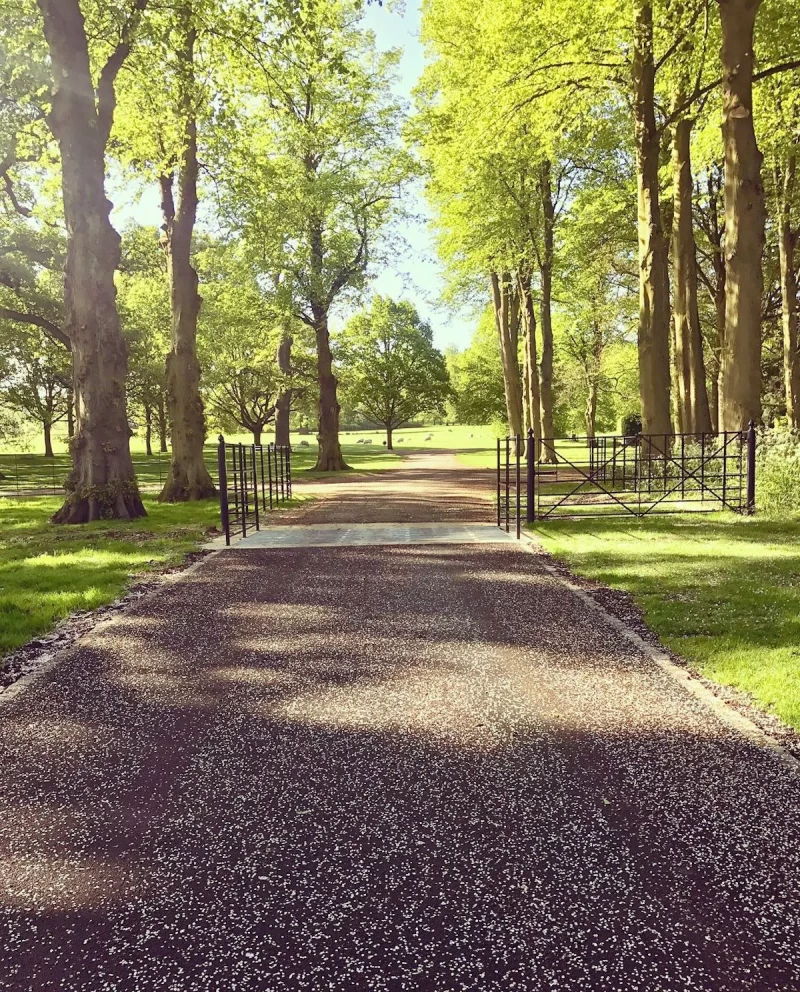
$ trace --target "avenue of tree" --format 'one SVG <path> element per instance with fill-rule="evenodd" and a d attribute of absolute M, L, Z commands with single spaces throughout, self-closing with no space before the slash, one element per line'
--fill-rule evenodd
<path fill-rule="evenodd" d="M 393 90 L 399 52 L 380 52 L 363 23 L 363 0 L 101 0 L 0 0 L 0 429 L 12 431 L 15 419 L 38 424 L 50 454 L 54 429 L 68 433 L 73 466 L 57 522 L 144 515 L 129 450 L 133 428 L 171 458 L 162 501 L 198 500 L 215 493 L 202 453 L 209 426 L 286 443 L 299 417 L 318 432 L 317 470 L 345 470 L 339 437 L 342 414 L 384 427 L 391 448 L 394 430 L 419 416 L 432 415 L 550 437 L 579 430 L 590 435 L 638 417 L 646 434 L 741 429 L 750 420 L 800 429 L 799 267 L 800 7 L 787 0 L 423 0 L 421 26 L 427 57 L 411 115 Z M 442 356 L 413 306 L 376 296 L 335 335 L 330 322 L 363 302 L 372 278 L 393 258 L 413 179 L 423 177 L 450 303 L 482 313 L 469 348 Z M 161 227 L 112 224 L 109 189 L 157 190 Z"/>
<path fill-rule="evenodd" d="M 616 353 L 608 369 L 608 346 L 636 342 L 641 423 L 646 434 L 743 428 L 750 420 L 783 420 L 800 427 L 796 240 L 800 209 L 796 177 L 800 122 L 800 7 L 791 0 L 533 0 L 425 0 L 423 25 L 429 63 L 418 90 L 419 114 L 413 128 L 428 169 L 428 196 L 435 213 L 440 251 L 448 266 L 451 292 L 456 299 L 489 298 L 501 346 L 508 422 L 514 433 L 528 427 L 551 437 L 559 399 L 553 387 L 554 326 L 562 324 L 563 355 L 585 372 L 585 430 L 594 433 L 599 386 L 614 389 L 629 379 Z"/>

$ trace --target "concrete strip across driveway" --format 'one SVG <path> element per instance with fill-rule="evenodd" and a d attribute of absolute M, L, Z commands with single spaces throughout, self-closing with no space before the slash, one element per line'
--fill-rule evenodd
<path fill-rule="evenodd" d="M 236 549 L 218 556 L 81 644 L 69 658 L 0 712 L 0 988 L 11 990 L 187 990 L 482 992 L 616 990 L 620 992 L 759 992 L 797 989 L 800 972 L 800 800 L 796 778 L 771 755 L 731 730 L 541 567 L 535 556 L 504 544 Z"/>
<path fill-rule="evenodd" d="M 410 524 L 391 523 L 369 524 L 325 524 L 280 526 L 272 525 L 262 530 L 248 533 L 246 537 L 238 540 L 234 546 L 237 550 L 256 548 L 396 545 L 401 544 L 452 543 L 470 544 L 481 543 L 503 543 L 514 540 L 513 536 L 494 525 L 485 523 L 457 524 L 423 522 Z M 224 547 L 224 538 L 219 538 L 214 541 L 215 546 Z"/>

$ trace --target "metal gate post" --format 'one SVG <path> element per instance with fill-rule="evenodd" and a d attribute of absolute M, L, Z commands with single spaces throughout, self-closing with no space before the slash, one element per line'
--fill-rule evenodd
<path fill-rule="evenodd" d="M 526 457 L 526 487 L 527 491 L 526 510 L 526 523 L 530 524 L 535 521 L 535 441 L 533 429 L 528 430 Z"/>
<path fill-rule="evenodd" d="M 496 467 L 496 493 L 497 515 L 497 527 L 501 528 L 501 444 L 499 436 L 496 441 L 497 450 Z"/>
<path fill-rule="evenodd" d="M 252 451 L 253 483 L 255 522 L 256 530 L 260 531 L 259 506 L 258 481 L 256 458 L 256 448 L 254 443 L 251 447 Z"/>
<path fill-rule="evenodd" d="M 519 541 L 520 537 L 521 517 L 521 504 L 520 506 L 521 494 L 520 465 L 521 455 L 521 446 L 522 440 L 520 435 L 515 435 L 516 474 L 516 536 Z"/>
<path fill-rule="evenodd" d="M 508 534 L 510 530 L 510 437 L 507 435 L 505 447 L 505 530 Z"/>
<path fill-rule="evenodd" d="M 288 498 L 291 499 L 292 495 L 292 485 L 291 462 L 291 445 L 286 446 L 286 463 L 287 485 L 287 490 Z"/>
<path fill-rule="evenodd" d="M 230 530 L 228 496 L 227 485 L 227 474 L 225 441 L 224 437 L 221 433 L 218 437 L 218 465 L 220 514 L 222 527 L 225 537 L 226 546 L 230 546 Z"/>
<path fill-rule="evenodd" d="M 747 435 L 747 513 L 752 515 L 755 511 L 756 487 L 756 432 L 754 420 L 750 420 Z"/>

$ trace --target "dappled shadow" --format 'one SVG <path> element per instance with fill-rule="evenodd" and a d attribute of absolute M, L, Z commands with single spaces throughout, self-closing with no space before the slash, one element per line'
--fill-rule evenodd
<path fill-rule="evenodd" d="M 773 758 L 722 725 L 539 568 L 535 557 L 496 545 L 228 551 L 82 644 L 67 662 L 0 714 L 0 926 L 4 927 L 0 985 L 10 989 L 320 989 L 395 990 L 792 989 L 800 870 L 797 785 Z"/>

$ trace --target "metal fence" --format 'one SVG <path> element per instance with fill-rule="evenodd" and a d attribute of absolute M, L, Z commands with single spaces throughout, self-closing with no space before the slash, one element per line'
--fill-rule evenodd
<path fill-rule="evenodd" d="M 726 509 L 740 513 L 753 513 L 755 508 L 756 432 L 752 422 L 747 430 L 713 433 L 551 438 L 511 437 L 497 441 L 497 524 L 509 533 L 513 521 L 519 538 L 523 512 L 527 522 L 549 519 L 628 515 L 641 517 L 652 514 L 702 512 Z"/>
<path fill-rule="evenodd" d="M 292 497 L 291 447 L 272 444 L 262 445 L 237 443 L 229 444 L 220 434 L 217 453 L 220 511 L 221 522 L 227 545 L 231 544 L 231 535 L 238 533 L 245 538 L 249 530 L 260 530 L 261 516 Z"/>

